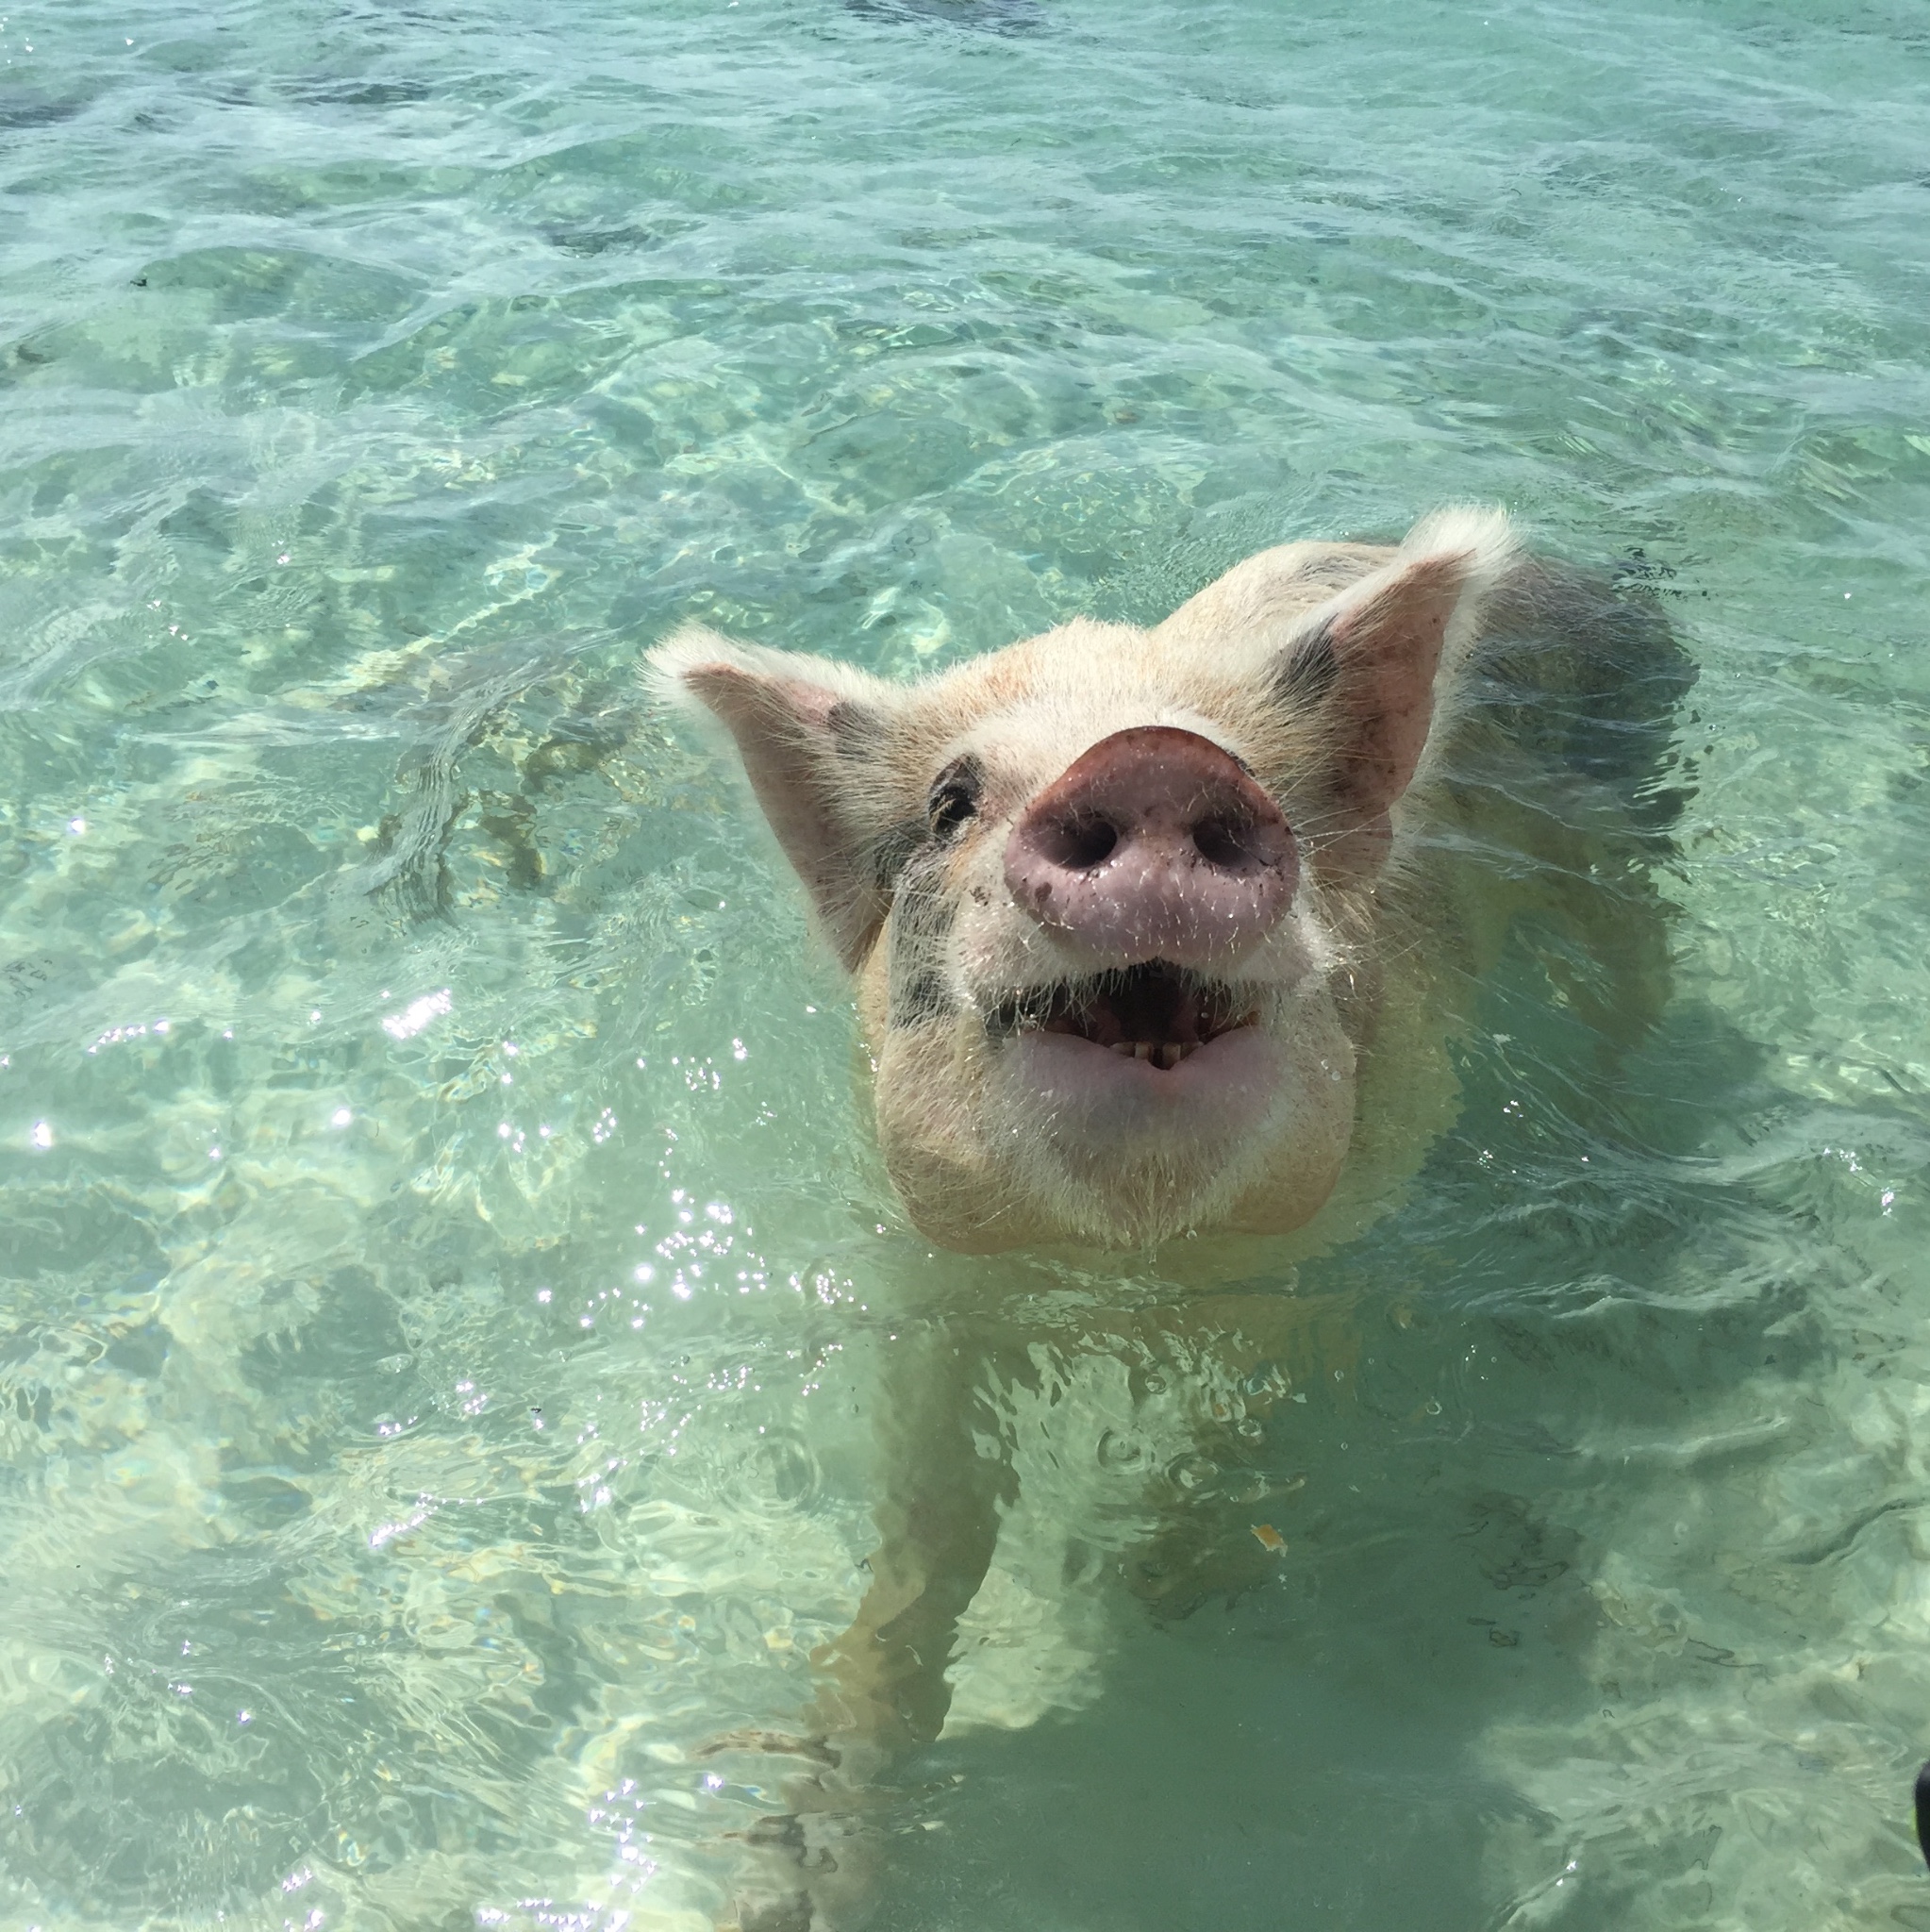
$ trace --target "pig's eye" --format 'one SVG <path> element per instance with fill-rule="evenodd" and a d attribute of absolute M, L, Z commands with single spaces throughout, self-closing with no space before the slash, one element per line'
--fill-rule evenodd
<path fill-rule="evenodd" d="M 981 777 L 971 760 L 963 760 L 941 775 L 929 795 L 927 809 L 929 824 L 934 836 L 941 840 L 954 836 L 977 812 Z"/>

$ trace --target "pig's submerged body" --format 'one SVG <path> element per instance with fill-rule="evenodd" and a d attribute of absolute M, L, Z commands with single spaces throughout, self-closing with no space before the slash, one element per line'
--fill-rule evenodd
<path fill-rule="evenodd" d="M 1119 1248 L 1189 1240 L 1160 1257 L 1161 1273 L 1200 1285 L 1170 1309 L 1094 1313 L 1088 1346 L 1158 1352 L 1303 1368 L 1325 1311 L 1280 1291 L 1290 1261 L 1384 1213 L 1458 1107 L 1452 1049 L 1484 974 L 1522 924 L 1560 1002 L 1585 1025 L 1598 1074 L 1640 1039 L 1667 995 L 1664 912 L 1650 878 L 1674 803 L 1661 783 L 1689 664 L 1652 606 L 1619 599 L 1597 578 L 1524 556 L 1499 516 L 1450 512 L 1394 545 L 1295 543 L 1251 558 L 1149 631 L 1079 621 L 915 685 L 893 686 L 840 666 L 686 632 L 657 654 L 658 673 L 730 728 L 759 803 L 857 984 L 890 1177 L 918 1228 L 944 1246 L 979 1253 L 1044 1242 Z M 990 1305 L 907 1326 L 879 1400 L 879 1543 L 853 1625 L 818 1658 L 822 1689 L 801 1739 L 745 1733 L 718 1747 L 797 1752 L 801 1769 L 739 1898 L 743 1932 L 833 1925 L 878 1851 L 863 1788 L 881 1761 L 940 1735 L 958 1624 L 991 1564 L 1015 1477 L 990 1389 L 1026 1374 L 1046 1337 Z M 1154 1538 L 1135 1584 L 1166 1613 L 1250 1581 L 1263 1548 L 1196 1550 L 1180 1524 Z"/>

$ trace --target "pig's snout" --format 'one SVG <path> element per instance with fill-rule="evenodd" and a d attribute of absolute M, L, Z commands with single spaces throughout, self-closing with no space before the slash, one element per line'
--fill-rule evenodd
<path fill-rule="evenodd" d="M 1149 725 L 1118 732 L 1092 745 L 1030 804 L 1009 835 L 1005 857 L 1005 878 L 1016 903 L 1042 924 L 1114 964 L 1130 964 L 1156 958 L 1196 968 L 1227 962 L 1249 949 L 1276 924 L 1291 901 L 1298 874 L 1294 840 L 1278 807 L 1230 755 L 1195 732 Z"/>

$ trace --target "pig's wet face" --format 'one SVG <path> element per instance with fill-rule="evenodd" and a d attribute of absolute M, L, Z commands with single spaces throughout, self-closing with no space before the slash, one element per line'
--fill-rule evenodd
<path fill-rule="evenodd" d="M 1295 1226 L 1316 1209 L 1336 1176 L 1351 1123 L 1353 1049 L 1336 1022 L 1325 982 L 1334 954 L 1308 905 L 1296 915 L 1298 848 L 1282 808 L 1237 756 L 1196 731 L 1162 722 L 1106 734 L 1060 763 L 1041 721 L 999 714 L 973 732 L 972 808 L 940 786 L 937 834 L 902 874 L 881 941 L 883 1020 L 878 1094 L 888 1158 L 923 1227 L 957 1246 L 1068 1236 L 1108 1244 L 1149 1242 L 1190 1227 L 1235 1221 L 1252 1196 L 1252 1220 Z M 965 1225 L 934 1211 L 956 1199 L 968 1204 Z"/>
<path fill-rule="evenodd" d="M 1377 894 L 1436 709 L 1437 670 L 1465 654 L 1483 592 L 1509 555 L 1500 519 L 1461 515 L 1417 533 L 1400 552 L 1299 544 L 1249 560 L 1151 633 L 1077 623 L 912 687 L 894 687 L 837 666 L 688 633 L 659 653 L 659 667 L 730 727 L 763 808 L 858 984 L 885 1156 L 912 1220 L 935 1241 L 978 1251 L 1049 1241 L 1145 1245 L 1191 1229 L 1289 1230 L 1310 1219 L 1335 1186 L 1354 1130 L 1356 1058 L 1372 1015 L 1358 990 L 1373 981 Z"/>

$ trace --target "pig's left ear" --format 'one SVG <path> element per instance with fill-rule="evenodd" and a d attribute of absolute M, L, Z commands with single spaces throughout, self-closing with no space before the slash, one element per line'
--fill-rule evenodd
<path fill-rule="evenodd" d="M 1439 513 L 1413 528 L 1391 561 L 1309 615 L 1282 652 L 1274 689 L 1318 709 L 1335 756 L 1329 781 L 1335 808 L 1343 823 L 1365 824 L 1385 814 L 1415 780 L 1441 710 L 1451 702 L 1494 592 L 1516 563 L 1519 548 L 1506 518 L 1500 511 L 1458 509 Z"/>
<path fill-rule="evenodd" d="M 846 968 L 859 964 L 889 908 L 877 858 L 881 823 L 890 816 L 884 798 L 889 745 L 899 694 L 896 688 L 830 660 L 741 644 L 694 625 L 679 632 L 649 655 L 648 674 L 668 695 L 700 704 L 729 730 L 765 819 L 810 894 L 814 908 Z"/>

